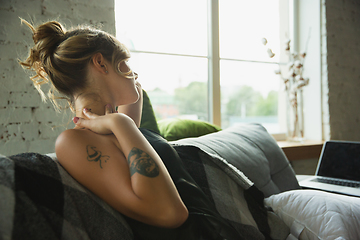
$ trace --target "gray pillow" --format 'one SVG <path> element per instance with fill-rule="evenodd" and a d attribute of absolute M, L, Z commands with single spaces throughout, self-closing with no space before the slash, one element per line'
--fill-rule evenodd
<path fill-rule="evenodd" d="M 272 136 L 268 133 L 264 127 L 259 124 L 239 124 L 221 131 L 196 138 L 189 138 L 170 142 L 175 144 L 196 146 L 209 153 L 216 154 L 225 159 L 240 170 L 264 193 L 265 197 L 282 192 L 300 188 L 293 170 L 290 164 L 282 150 Z"/>

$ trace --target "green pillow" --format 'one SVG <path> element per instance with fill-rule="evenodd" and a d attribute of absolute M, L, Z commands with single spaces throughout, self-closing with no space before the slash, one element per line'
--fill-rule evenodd
<path fill-rule="evenodd" d="M 152 105 L 148 96 L 146 92 L 143 89 L 143 106 L 141 119 L 140 128 L 143 128 L 151 130 L 157 133 L 160 133 L 155 115 L 154 111 L 153 110 Z"/>
<path fill-rule="evenodd" d="M 220 131 L 222 129 L 217 126 L 204 121 L 174 118 L 170 119 L 166 119 L 158 121 L 158 125 L 160 133 L 163 137 L 169 141 L 173 141 L 178 140 L 184 138 L 193 137 L 197 137 L 211 133 Z"/>

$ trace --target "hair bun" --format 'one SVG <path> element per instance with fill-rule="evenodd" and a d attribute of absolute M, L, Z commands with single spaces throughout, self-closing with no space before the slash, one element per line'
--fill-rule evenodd
<path fill-rule="evenodd" d="M 47 22 L 35 28 L 28 22 L 25 20 L 20 18 L 22 23 L 26 25 L 32 30 L 33 34 L 33 40 L 35 44 L 30 50 L 29 57 L 25 61 L 20 63 L 24 68 L 28 69 L 32 69 L 37 73 L 31 79 L 36 87 L 40 93 L 43 100 L 47 99 L 45 95 L 40 88 L 41 85 L 50 81 L 47 77 L 50 71 L 52 64 L 52 56 L 54 52 L 59 45 L 65 38 L 65 29 L 60 23 L 55 21 Z"/>
<path fill-rule="evenodd" d="M 35 44 L 36 48 L 39 53 L 44 51 L 45 52 L 49 53 L 54 52 L 54 51 L 60 43 L 64 40 L 66 31 L 64 27 L 58 22 L 57 21 L 53 21 L 47 22 L 35 28 L 29 23 L 25 20 L 21 18 L 21 22 L 24 23 L 32 30 L 33 34 L 33 40 Z"/>
<path fill-rule="evenodd" d="M 64 39 L 65 34 L 65 30 L 61 24 L 55 21 L 51 21 L 41 25 L 37 27 L 36 31 L 33 36 L 34 43 L 39 45 L 39 50 L 46 50 L 46 47 L 48 51 L 53 52 L 56 48 Z"/>

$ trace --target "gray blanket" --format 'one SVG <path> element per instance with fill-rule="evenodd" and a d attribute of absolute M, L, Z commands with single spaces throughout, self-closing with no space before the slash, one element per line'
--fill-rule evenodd
<path fill-rule="evenodd" d="M 112 239 L 133 240 L 133 234 L 122 215 L 74 180 L 58 162 L 54 154 L 44 155 L 33 153 L 25 153 L 7 157 L 0 155 L 0 240 L 19 239 Z M 217 154 L 207 153 L 197 148 L 194 152 L 194 161 L 186 160 L 184 164 L 194 179 L 214 203 L 219 213 L 236 227 L 241 229 L 249 235 L 259 236 L 260 231 L 263 235 L 260 239 L 268 238 L 269 226 L 262 202 L 263 194 L 255 188 L 252 183 L 239 169 L 228 163 L 228 161 L 236 161 L 236 159 L 226 160 Z M 179 153 L 189 154 L 189 146 L 179 145 L 178 143 L 173 145 Z"/>
<path fill-rule="evenodd" d="M 7 157 L 1 156 L 0 161 L 0 239 L 4 240 L 17 239 L 93 239 L 132 239 L 132 233 L 121 215 L 101 200 L 78 183 L 63 169 L 59 163 L 48 156 L 34 153 L 24 153 L 14 156 Z"/>
<path fill-rule="evenodd" d="M 121 214 L 116 211 L 75 181 L 62 167 L 56 160 L 44 155 L 33 153 L 26 153 L 13 156 L 0 158 L 0 210 L 1 214 L 0 221 L 0 239 L 27 239 L 132 239 L 132 233 Z M 234 223 L 236 227 L 241 227 L 240 223 L 250 226 L 245 230 L 251 234 L 256 231 L 257 225 L 248 208 L 244 195 L 244 190 L 252 186 L 252 182 L 247 179 L 240 171 L 227 164 L 224 160 L 200 151 L 201 155 L 201 161 L 197 163 L 193 162 L 186 162 L 193 176 L 214 201 L 221 215 Z M 200 163 L 205 171 L 200 171 L 193 166 Z M 182 151 L 182 147 L 178 146 L 176 151 Z"/>

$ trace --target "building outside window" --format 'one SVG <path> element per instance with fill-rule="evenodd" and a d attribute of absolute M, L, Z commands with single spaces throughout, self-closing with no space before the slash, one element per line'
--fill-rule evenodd
<path fill-rule="evenodd" d="M 281 87 L 279 76 L 274 73 L 279 68 L 281 43 L 280 36 L 286 37 L 287 32 L 281 32 L 280 21 L 281 8 L 278 0 L 258 0 L 254 1 L 238 0 L 186 0 L 178 1 L 156 0 L 151 1 L 141 0 L 125 1 L 115 0 L 116 34 L 117 38 L 129 48 L 132 56 L 129 63 L 133 70 L 139 73 L 139 80 L 151 99 L 157 119 L 172 118 L 177 117 L 212 121 L 216 124 L 221 124 L 222 129 L 241 122 L 257 122 L 262 124 L 272 133 L 277 133 L 281 131 L 281 122 L 279 118 L 278 95 Z M 267 49 L 270 46 L 275 54 L 274 58 L 269 57 Z M 214 122 L 213 115 L 221 115 L 219 119 Z M 268 44 L 263 46 L 263 38 L 267 38 Z M 219 74 L 214 77 L 214 72 Z M 215 93 L 220 90 L 220 94 Z"/>

